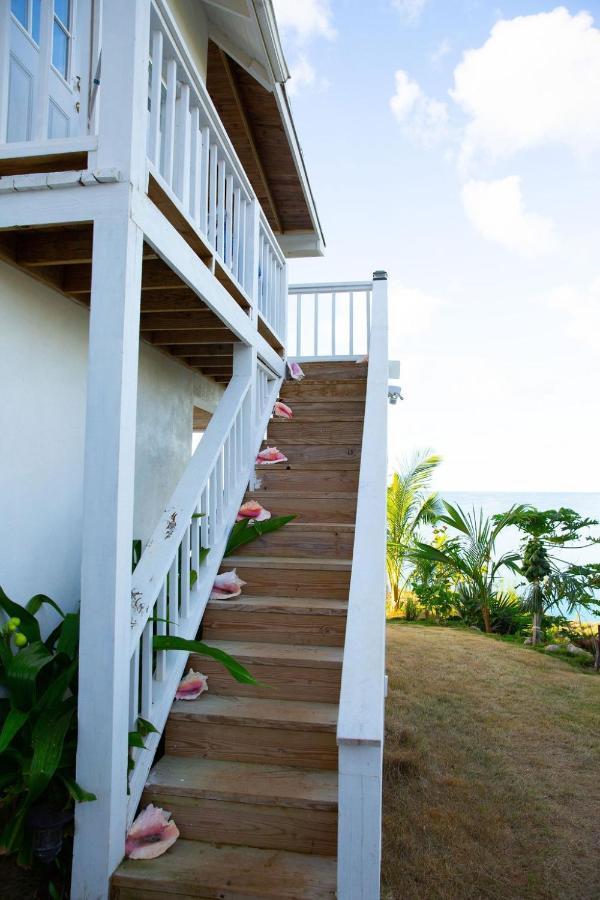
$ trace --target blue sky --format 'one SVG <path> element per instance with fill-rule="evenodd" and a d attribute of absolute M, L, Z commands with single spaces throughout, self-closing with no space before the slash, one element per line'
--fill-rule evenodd
<path fill-rule="evenodd" d="M 377 267 L 390 272 L 391 356 L 401 360 L 404 402 L 390 409 L 390 460 L 401 460 L 420 447 L 432 447 L 444 457 L 438 486 L 455 490 L 600 491 L 600 76 L 600 2 L 562 6 L 539 2 L 486 3 L 473 0 L 331 0 L 274 0 L 292 77 L 288 87 L 327 243 L 325 258 L 291 262 L 292 281 L 365 279 Z"/>

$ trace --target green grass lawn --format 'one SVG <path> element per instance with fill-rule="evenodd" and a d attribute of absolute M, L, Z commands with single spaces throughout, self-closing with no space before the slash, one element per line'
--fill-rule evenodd
<path fill-rule="evenodd" d="M 570 663 L 467 629 L 394 623 L 388 624 L 388 656 L 389 692 L 386 710 L 386 738 L 384 778 L 383 897 L 387 900 L 460 900 L 464 898 L 594 900 L 600 897 L 599 849 L 600 845 L 600 676 L 585 674 Z"/>

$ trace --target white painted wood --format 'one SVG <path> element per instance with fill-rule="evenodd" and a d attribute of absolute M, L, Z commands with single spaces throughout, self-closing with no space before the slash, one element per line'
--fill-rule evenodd
<path fill-rule="evenodd" d="M 32 156 L 43 156 L 48 155 L 92 151 L 97 148 L 98 140 L 96 136 L 91 136 L 65 139 L 52 139 L 37 141 L 17 142 L 0 145 L 0 160 L 11 159 L 19 159 Z"/>
<path fill-rule="evenodd" d="M 149 157 L 156 167 L 159 169 L 161 141 L 160 125 L 162 97 L 163 38 L 163 33 L 158 29 L 154 29 L 152 36 L 152 67 L 151 90 L 151 102 L 149 132 L 149 142 L 148 149 Z"/>
<path fill-rule="evenodd" d="M 8 111 L 9 73 L 10 49 L 10 0 L 0 0 L 0 144 L 6 142 Z M 6 148 L 0 147 L 0 153 Z"/>
<path fill-rule="evenodd" d="M 384 273 L 375 273 L 373 284 L 373 302 L 370 356 L 368 370 L 352 572 L 351 576 L 337 732 L 339 755 L 338 897 L 342 900 L 377 900 L 379 896 L 381 843 L 381 771 L 384 725 L 386 537 L 388 335 L 387 302 L 387 278 Z"/>
<path fill-rule="evenodd" d="M 190 171 L 189 175 L 190 181 L 190 215 L 197 227 L 200 221 L 200 187 L 202 156 L 202 138 L 200 130 L 199 110 L 197 106 L 194 106 L 191 111 L 191 118 L 190 125 L 191 129 L 190 146 Z"/>
<path fill-rule="evenodd" d="M 175 59 L 169 59 L 167 63 L 166 72 L 165 122 L 163 140 L 164 145 L 163 164 L 162 173 L 168 185 L 173 186 L 174 161 L 175 153 L 175 132 L 177 89 L 177 63 Z"/>
<path fill-rule="evenodd" d="M 176 100 L 175 119 L 174 164 L 174 191 L 181 201 L 185 209 L 189 211 L 190 147 L 190 91 L 189 84 L 182 83 L 179 90 L 179 95 Z"/>
<path fill-rule="evenodd" d="M 202 128 L 202 155 L 200 173 L 200 187 L 199 192 L 200 214 L 200 230 L 204 235 L 208 235 L 208 208 L 209 186 L 209 153 L 210 131 L 207 125 Z"/>
<path fill-rule="evenodd" d="M 95 221 L 94 232 L 85 450 L 82 555 L 79 720 L 77 781 L 98 796 L 96 802 L 77 805 L 72 898 L 106 898 L 109 877 L 123 855 L 126 815 L 127 742 L 130 659 L 127 637 L 131 626 L 127 599 L 130 592 L 139 318 L 143 232 L 125 215 Z"/>

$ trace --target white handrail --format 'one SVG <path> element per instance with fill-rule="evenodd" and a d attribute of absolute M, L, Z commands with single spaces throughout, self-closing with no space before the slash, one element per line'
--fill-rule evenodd
<path fill-rule="evenodd" d="M 258 305 L 259 313 L 277 337 L 284 339 L 286 325 L 285 316 L 287 300 L 286 273 L 286 263 L 282 252 L 271 230 L 265 215 L 261 209 L 259 220 L 259 248 L 258 252 L 259 264 L 258 293 Z"/>
<path fill-rule="evenodd" d="M 387 275 L 383 272 L 375 272 L 373 282 L 372 320 L 354 546 L 343 662 L 337 737 L 339 751 L 338 810 L 338 899 L 343 900 L 378 900 L 380 888 L 382 760 L 384 727 L 386 538 L 388 334 L 387 305 Z"/>
<path fill-rule="evenodd" d="M 264 435 L 281 380 L 259 361 L 250 347 L 238 346 L 234 360 L 234 374 L 226 391 L 151 538 L 132 577 L 132 618 L 130 660 L 129 727 L 133 732 L 139 717 L 151 722 L 158 732 L 145 738 L 145 748 L 132 751 L 134 767 L 130 777 L 127 823 L 132 821 L 187 658 L 185 652 L 153 650 L 154 635 L 174 635 L 186 638 L 195 638 L 217 572 L 222 560 L 228 535 L 254 467 L 255 456 Z"/>
<path fill-rule="evenodd" d="M 293 359 L 307 362 L 328 360 L 358 360 L 366 355 L 369 349 L 371 322 L 371 304 L 372 282 L 341 282 L 292 285 L 288 288 L 288 317 L 294 327 L 288 337 L 288 353 Z"/>

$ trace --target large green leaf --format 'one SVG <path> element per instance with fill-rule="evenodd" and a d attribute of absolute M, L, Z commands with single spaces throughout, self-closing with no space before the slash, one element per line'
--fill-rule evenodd
<path fill-rule="evenodd" d="M 69 698 L 57 706 L 49 707 L 42 712 L 33 729 L 32 736 L 33 754 L 30 770 L 25 779 L 29 789 L 29 798 L 31 803 L 41 795 L 56 772 L 60 762 L 64 741 L 76 708 L 74 698 Z"/>
<path fill-rule="evenodd" d="M 7 669 L 7 685 L 15 706 L 19 709 L 28 709 L 34 702 L 36 698 L 36 680 L 40 671 L 53 660 L 53 656 L 44 644 L 40 640 L 28 645 L 17 653 L 12 659 Z"/>
<path fill-rule="evenodd" d="M 65 616 L 64 620 L 61 624 L 61 629 L 56 648 L 56 653 L 64 653 L 69 659 L 74 660 L 77 656 L 79 633 L 79 620 L 80 618 L 78 613 L 70 613 Z"/>
<path fill-rule="evenodd" d="M 245 519 L 235 524 L 232 529 L 228 540 L 224 555 L 225 557 L 231 555 L 241 546 L 252 541 L 265 534 L 279 529 L 289 522 L 296 518 L 295 514 L 285 516 L 276 516 L 262 522 L 255 521 L 250 525 L 250 520 Z"/>
<path fill-rule="evenodd" d="M 239 663 L 231 656 L 223 651 L 196 640 L 190 640 L 175 636 L 167 636 L 155 635 L 153 639 L 153 646 L 155 650 L 179 650 L 187 652 L 192 652 L 208 656 L 217 660 L 222 663 L 236 681 L 248 684 L 256 684 L 256 681 L 247 669 Z"/>
<path fill-rule="evenodd" d="M 24 607 L 10 600 L 0 586 L 0 608 L 10 617 L 19 618 L 21 622 L 19 630 L 25 635 L 30 643 L 42 640 L 39 625 L 35 616 Z"/>
<path fill-rule="evenodd" d="M 4 753 L 7 748 L 15 736 L 28 719 L 30 711 L 15 710 L 11 708 L 3 724 L 2 730 L 0 734 L 0 754 Z"/>
<path fill-rule="evenodd" d="M 27 604 L 27 609 L 32 615 L 36 615 L 40 608 L 45 604 L 50 606 L 63 618 L 66 616 L 58 604 L 49 597 L 39 593 L 30 599 Z"/>

